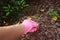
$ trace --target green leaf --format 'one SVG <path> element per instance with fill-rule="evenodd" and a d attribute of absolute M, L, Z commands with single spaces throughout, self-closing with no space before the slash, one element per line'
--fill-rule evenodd
<path fill-rule="evenodd" d="M 21 4 L 19 0 L 18 2 L 19 6 Z"/>
<path fill-rule="evenodd" d="M 27 3 L 25 6 L 29 6 Z"/>
<path fill-rule="evenodd" d="M 7 16 L 11 13 L 9 12 L 7 12 L 6 15 Z"/>
<path fill-rule="evenodd" d="M 23 1 L 25 0 L 21 0 L 21 3 L 25 2 Z"/>
<path fill-rule="evenodd" d="M 23 6 L 27 3 L 25 2 L 23 2 L 22 5 Z"/>
<path fill-rule="evenodd" d="M 7 7 L 5 6 L 2 8 L 7 9 Z"/>

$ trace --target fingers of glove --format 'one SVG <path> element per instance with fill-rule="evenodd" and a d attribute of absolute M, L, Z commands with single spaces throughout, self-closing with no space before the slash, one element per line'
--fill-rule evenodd
<path fill-rule="evenodd" d="M 37 28 L 33 28 L 28 32 L 33 32 L 37 30 Z"/>

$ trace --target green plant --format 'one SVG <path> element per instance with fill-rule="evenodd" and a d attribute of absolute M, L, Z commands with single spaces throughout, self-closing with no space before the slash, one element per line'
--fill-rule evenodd
<path fill-rule="evenodd" d="M 30 5 L 26 4 L 25 0 L 0 0 L 0 25 L 3 25 L 4 23 L 8 23 L 7 22 L 12 24 L 13 23 L 17 23 L 18 22 L 21 15 L 22 15 L 22 10 L 26 7 Z"/>
<path fill-rule="evenodd" d="M 51 8 L 50 7 L 48 11 L 49 14 L 52 18 L 52 20 L 56 21 L 58 17 L 59 17 L 58 12 Z"/>
<path fill-rule="evenodd" d="M 54 17 L 58 17 L 58 15 L 59 17 L 58 12 L 51 8 L 49 8 L 48 12 L 50 16 Z"/>

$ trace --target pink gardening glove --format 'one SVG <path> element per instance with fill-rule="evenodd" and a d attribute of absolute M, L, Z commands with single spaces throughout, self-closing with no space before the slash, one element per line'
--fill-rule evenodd
<path fill-rule="evenodd" d="M 31 20 L 25 20 L 21 23 L 24 25 L 24 34 L 28 33 L 29 32 L 33 32 L 37 30 L 38 24 L 38 23 Z"/>

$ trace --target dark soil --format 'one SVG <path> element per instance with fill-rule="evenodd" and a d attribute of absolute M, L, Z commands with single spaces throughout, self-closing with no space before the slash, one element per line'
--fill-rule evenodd
<path fill-rule="evenodd" d="M 32 0 L 34 1 L 30 0 L 32 1 L 27 0 L 26 2 L 32 5 L 30 6 L 32 7 L 26 8 L 23 10 L 24 15 L 21 19 L 20 18 L 21 22 L 29 16 L 33 19 L 31 20 L 33 20 L 39 23 L 40 24 L 36 32 L 32 33 L 29 33 L 25 35 L 21 38 L 19 39 L 22 40 L 60 40 L 60 16 L 57 21 L 53 21 L 49 15 L 47 13 L 48 8 L 52 8 L 57 11 L 58 11 L 59 17 L 60 15 L 60 0 Z M 40 11 L 40 9 L 44 9 L 46 11 L 42 12 Z M 28 10 L 29 8 L 30 10 L 31 11 Z"/>

